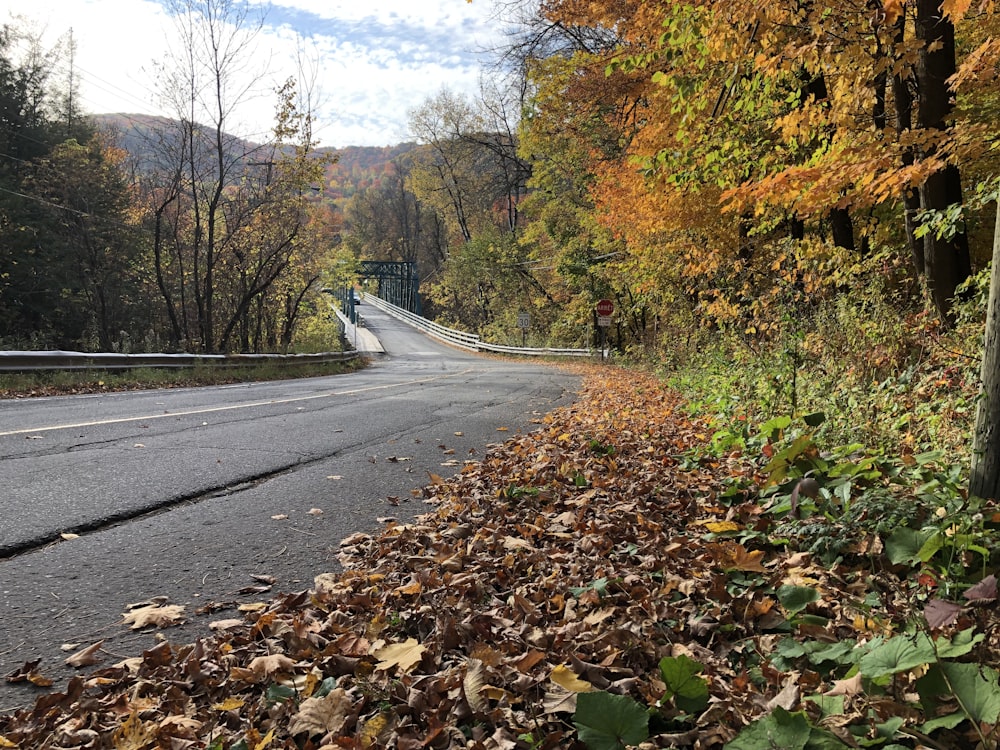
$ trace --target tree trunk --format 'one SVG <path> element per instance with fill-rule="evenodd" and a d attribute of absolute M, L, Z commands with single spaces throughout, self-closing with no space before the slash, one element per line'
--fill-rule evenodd
<path fill-rule="evenodd" d="M 916 236 L 915 216 L 920 207 L 920 200 L 918 192 L 915 188 L 907 188 L 903 196 L 904 212 L 904 228 L 907 242 L 917 275 L 924 276 L 925 266 L 923 244 Z M 898 70 L 892 76 L 892 84 L 896 131 L 899 137 L 911 129 L 913 116 L 913 95 L 908 84 L 909 77 Z M 895 25 L 894 45 L 898 48 L 902 47 L 905 37 L 905 14 L 901 14 Z M 913 166 L 915 159 L 912 147 L 907 146 L 902 153 L 903 167 Z"/>
<path fill-rule="evenodd" d="M 1000 499 L 1000 202 L 998 202 L 993 247 L 993 260 L 981 372 L 981 391 L 975 423 L 969 493 L 984 499 Z"/>
<path fill-rule="evenodd" d="M 920 129 L 943 131 L 947 129 L 946 121 L 952 110 L 952 94 L 946 80 L 956 72 L 954 25 L 940 13 L 940 0 L 917 0 L 916 36 L 923 42 L 917 65 L 918 91 L 917 124 Z M 949 238 L 940 238 L 933 232 L 925 233 L 923 247 L 927 285 L 936 308 L 944 321 L 951 322 L 953 300 L 958 285 L 972 273 L 967 238 L 963 230 Z M 921 209 L 943 211 L 953 204 L 962 204 L 960 175 L 957 166 L 949 165 L 930 176 L 919 188 Z M 923 157 L 932 157 L 936 150 L 933 146 L 924 150 Z"/>

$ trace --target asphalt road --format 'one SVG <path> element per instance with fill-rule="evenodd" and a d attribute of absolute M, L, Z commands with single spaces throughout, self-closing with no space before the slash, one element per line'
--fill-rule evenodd
<path fill-rule="evenodd" d="M 389 517 L 404 521 L 429 510 L 411 491 L 428 484 L 428 472 L 448 476 L 518 430 L 530 431 L 543 414 L 572 400 L 579 379 L 556 366 L 480 357 L 440 344 L 368 305 L 362 308 L 365 323 L 387 351 L 362 371 L 341 376 L 216 387 L 0 401 L 0 677 L 10 675 L 30 660 L 41 659 L 38 670 L 61 688 L 75 670 L 63 664 L 70 645 L 86 646 L 103 639 L 102 666 L 139 653 L 157 643 L 154 631 L 132 632 L 121 620 L 129 604 L 161 597 L 185 607 L 185 625 L 159 632 L 179 644 L 209 633 L 209 621 L 237 616 L 236 606 L 310 588 L 316 574 L 340 569 L 335 557 L 339 541 L 355 531 L 376 531 Z M 40 689 L 0 681 L 0 713 L 30 704 Z M 254 575 L 276 579 L 271 590 L 249 590 L 261 585 Z"/>

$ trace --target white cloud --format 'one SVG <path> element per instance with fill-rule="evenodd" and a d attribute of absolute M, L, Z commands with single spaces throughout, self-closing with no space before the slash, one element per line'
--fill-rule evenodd
<path fill-rule="evenodd" d="M 407 139 L 407 112 L 444 87 L 472 94 L 477 90 L 479 73 L 477 51 L 497 40 L 497 26 L 490 18 L 493 0 L 378 0 L 341 2 L 326 0 L 275 0 L 268 11 L 265 26 L 257 39 L 255 61 L 270 68 L 235 119 L 247 129 L 238 135 L 264 136 L 273 119 L 275 86 L 296 72 L 295 60 L 299 49 L 315 60 L 316 84 L 320 105 L 316 133 L 325 146 L 390 145 Z M 156 65 L 166 59 L 174 26 L 160 3 L 149 0 L 8 0 L 9 14 L 25 16 L 45 31 L 44 40 L 49 45 L 71 28 L 77 47 L 75 63 L 84 108 L 91 113 L 120 112 L 170 115 L 160 104 L 155 81 Z"/>

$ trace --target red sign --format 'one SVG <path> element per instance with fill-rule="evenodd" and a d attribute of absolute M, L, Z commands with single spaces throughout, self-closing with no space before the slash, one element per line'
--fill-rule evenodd
<path fill-rule="evenodd" d="M 614 308 L 613 302 L 608 299 L 602 299 L 596 303 L 596 311 L 599 316 L 608 316 L 612 315 Z"/>

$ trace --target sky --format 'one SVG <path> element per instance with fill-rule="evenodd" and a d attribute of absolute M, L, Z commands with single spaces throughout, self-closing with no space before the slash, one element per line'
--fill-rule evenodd
<path fill-rule="evenodd" d="M 273 0 L 266 6 L 251 4 L 252 13 L 264 10 L 264 26 L 254 40 L 254 53 L 238 69 L 248 86 L 255 82 L 232 120 L 231 134 L 266 141 L 273 122 L 276 98 L 274 88 L 298 70 L 297 58 L 309 62 L 305 67 L 314 71 L 315 136 L 322 147 L 387 146 L 413 139 L 407 126 L 408 112 L 445 88 L 474 96 L 478 90 L 482 68 L 487 59 L 481 51 L 502 40 L 501 24 L 494 19 L 494 0 Z M 162 105 L 155 73 L 171 49 L 179 49 L 174 22 L 158 0 L 6 0 L 7 15 L 0 15 L 0 23 L 26 18 L 48 48 L 71 29 L 76 44 L 75 65 L 82 108 L 90 114 L 127 113 L 172 115 L 172 110 Z"/>

